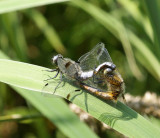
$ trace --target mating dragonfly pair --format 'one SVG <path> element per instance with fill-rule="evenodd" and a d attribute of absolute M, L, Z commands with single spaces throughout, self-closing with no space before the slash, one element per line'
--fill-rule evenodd
<path fill-rule="evenodd" d="M 56 75 L 53 77 L 46 80 L 55 79 L 60 72 L 60 78 L 61 80 L 54 90 L 56 90 L 62 81 L 62 75 L 66 76 L 65 77 L 77 82 L 81 88 L 85 89 L 86 90 L 92 94 L 105 100 L 110 100 L 117 101 L 117 100 L 121 95 L 125 102 L 124 93 L 125 87 L 123 79 L 120 74 L 116 68 L 116 65 L 113 63 L 111 58 L 106 48 L 105 48 L 103 43 L 98 43 L 91 51 L 85 54 L 79 58 L 78 62 L 76 62 L 68 58 L 63 58 L 63 56 L 59 54 L 53 57 L 52 60 L 54 64 L 56 64 L 57 68 L 49 71 L 52 72 L 57 71 Z"/>

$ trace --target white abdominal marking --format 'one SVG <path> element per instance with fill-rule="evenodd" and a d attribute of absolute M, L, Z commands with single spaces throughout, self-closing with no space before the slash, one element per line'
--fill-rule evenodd
<path fill-rule="evenodd" d="M 95 69 L 95 72 L 98 72 L 103 66 L 107 66 L 111 67 L 113 63 L 109 62 L 105 62 L 101 64 Z"/>
<path fill-rule="evenodd" d="M 93 72 L 95 71 L 90 71 L 86 72 L 82 72 L 80 76 L 80 78 L 87 79 L 93 76 Z"/>

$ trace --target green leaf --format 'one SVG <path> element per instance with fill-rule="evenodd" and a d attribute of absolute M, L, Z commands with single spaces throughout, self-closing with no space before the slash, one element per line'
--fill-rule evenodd
<path fill-rule="evenodd" d="M 62 99 L 58 98 L 51 98 L 43 96 L 42 95 L 41 93 L 36 93 L 41 91 L 45 83 L 43 81 L 43 74 L 42 67 L 31 65 L 19 62 L 14 62 L 4 59 L 0 59 L 0 61 L 4 61 L 8 64 L 1 64 L 0 62 L 0 67 L 3 71 L 0 74 L 0 81 L 5 82 L 8 84 L 13 84 L 12 88 L 14 89 L 34 106 L 45 116 L 54 124 L 67 136 L 73 138 L 77 137 L 78 138 L 86 137 L 91 138 L 89 137 L 95 138 L 97 137 L 84 123 L 80 122 L 77 116 L 73 113 L 70 110 L 66 104 Z M 3 58 L 7 58 L 1 51 L 0 53 L 0 57 Z M 11 69 L 9 64 L 13 62 L 12 66 L 13 68 Z M 6 75 L 4 75 L 8 73 L 10 74 Z M 14 87 L 17 86 L 19 87 Z M 22 89 L 25 88 L 27 89 Z M 36 91 L 31 91 L 34 90 Z"/>
<path fill-rule="evenodd" d="M 5 13 L 9 12 L 23 9 L 30 8 L 34 7 L 39 6 L 50 4 L 64 2 L 69 1 L 67 0 L 1 0 L 0 3 L 0 13 Z"/>
<path fill-rule="evenodd" d="M 110 101 L 104 101 L 93 96 L 89 94 L 85 91 L 76 92 L 74 91 L 78 88 L 74 86 L 72 82 L 68 83 L 66 82 L 56 90 L 55 94 L 66 98 L 69 93 L 70 95 L 70 101 L 76 104 L 84 110 L 86 111 L 94 117 L 103 122 L 111 126 L 112 128 L 129 137 L 150 137 L 154 136 L 156 137 L 160 137 L 160 132 L 157 128 L 144 118 L 140 115 L 125 105 L 120 102 L 116 104 Z M 44 74 L 53 75 L 54 77 L 55 73 L 49 73 L 41 70 L 47 69 L 42 67 L 25 63 L 15 61 L 0 59 L 0 81 L 5 83 L 23 88 L 28 89 L 23 91 L 22 95 L 27 95 L 27 99 L 32 101 L 36 105 L 46 116 L 51 118 L 50 113 L 51 112 L 61 117 L 65 110 L 61 113 L 57 113 L 56 109 L 61 108 L 57 103 L 56 107 L 48 106 L 51 102 L 57 102 L 51 98 L 47 98 L 46 102 L 48 102 L 48 104 L 42 102 L 46 97 L 41 96 L 37 93 L 27 91 L 32 90 L 39 92 L 43 91 L 53 93 L 54 89 L 59 81 L 55 79 L 52 83 L 47 86 L 43 89 L 44 84 L 43 80 L 45 75 Z M 57 119 L 60 121 L 64 122 L 64 124 L 69 126 L 69 122 L 72 120 L 74 122 L 71 117 L 71 120 L 67 121 L 68 120 L 63 120 Z M 36 98 L 36 101 L 33 96 L 33 94 Z M 52 116 L 54 121 L 55 118 Z M 47 110 L 49 108 L 50 112 Z M 79 132 L 77 129 L 77 133 Z"/>

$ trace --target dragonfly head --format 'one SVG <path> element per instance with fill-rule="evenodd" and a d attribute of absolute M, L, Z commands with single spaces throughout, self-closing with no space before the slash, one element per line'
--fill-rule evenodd
<path fill-rule="evenodd" d="M 59 55 L 53 56 L 52 61 L 53 63 L 57 65 L 57 62 L 58 58 L 63 58 L 63 56 L 61 54 L 57 54 Z"/>

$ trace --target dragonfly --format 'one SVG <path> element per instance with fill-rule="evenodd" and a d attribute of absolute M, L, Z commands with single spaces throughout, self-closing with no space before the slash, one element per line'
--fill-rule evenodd
<path fill-rule="evenodd" d="M 55 88 L 54 93 L 63 80 L 62 78 L 63 74 L 67 79 L 74 81 L 82 82 L 87 79 L 92 77 L 94 74 L 94 70 L 82 71 L 82 70 L 78 63 L 74 61 L 69 58 L 64 58 L 61 54 L 57 54 L 59 55 L 53 56 L 52 61 L 57 67 L 56 69 L 48 70 L 46 71 L 53 72 L 57 72 L 55 76 L 54 77 L 50 77 L 49 75 L 49 79 L 44 80 L 46 81 L 56 78 L 60 73 L 60 80 L 58 84 Z M 48 85 L 48 84 L 49 83 L 45 84 Z"/>
<path fill-rule="evenodd" d="M 116 66 L 112 61 L 107 50 L 105 48 L 103 43 L 98 43 L 95 48 L 89 52 L 85 54 L 76 62 L 68 58 L 62 58 L 64 57 L 60 54 L 57 55 L 52 58 L 52 62 L 57 65 L 57 68 L 49 71 L 52 72 L 57 71 L 57 74 L 53 77 L 51 77 L 45 81 L 56 78 L 59 73 L 60 73 L 60 81 L 56 87 L 54 91 L 55 92 L 58 87 L 63 80 L 62 79 L 62 75 L 64 75 L 69 79 L 76 80 L 80 86 L 80 87 L 85 89 L 91 93 L 104 99 L 117 100 L 120 94 L 121 94 L 124 99 L 123 91 L 124 85 L 123 80 L 116 68 Z M 102 83 L 95 83 L 94 79 L 95 77 L 97 81 Z M 98 80 L 103 80 L 101 81 Z M 83 82 L 85 81 L 86 83 Z"/>
<path fill-rule="evenodd" d="M 88 91 L 94 95 L 96 95 L 96 96 L 106 100 L 107 99 L 115 101 L 116 101 L 121 95 L 125 103 L 126 101 L 124 96 L 125 90 L 125 85 L 123 79 L 120 74 L 114 63 L 113 63 L 111 58 L 104 44 L 100 42 L 89 52 L 80 57 L 78 61 L 79 63 L 80 68 L 81 66 L 82 71 L 87 72 L 90 70 L 92 70 L 94 68 L 93 76 L 92 77 L 94 79 L 91 79 L 91 77 L 81 84 L 80 82 L 80 86 Z M 98 82 L 100 82 L 101 83 L 96 83 L 95 80 Z"/>

